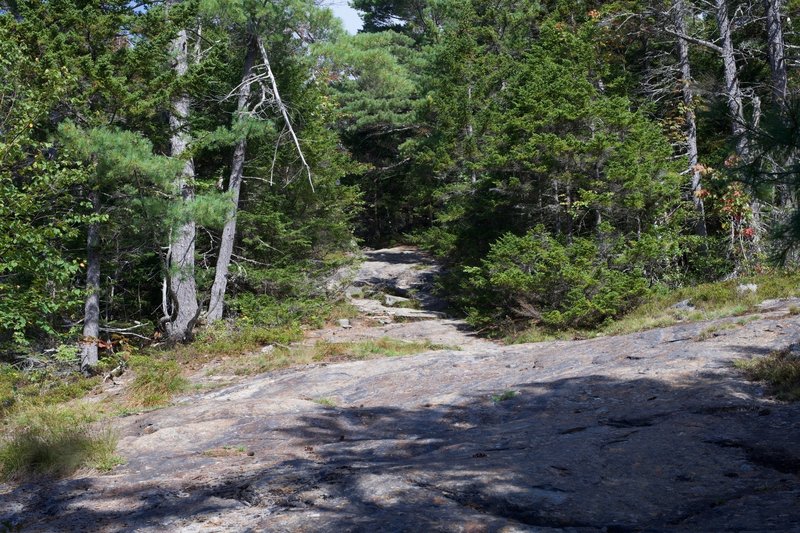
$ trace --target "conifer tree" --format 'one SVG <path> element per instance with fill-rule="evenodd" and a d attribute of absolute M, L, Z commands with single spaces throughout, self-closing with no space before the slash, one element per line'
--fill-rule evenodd
<path fill-rule="evenodd" d="M 136 183 L 136 178 L 141 178 L 164 190 L 184 164 L 179 161 L 153 155 L 151 143 L 135 133 L 103 128 L 94 128 L 87 131 L 80 129 L 71 123 L 65 123 L 59 128 L 60 138 L 68 150 L 86 163 L 86 171 L 89 175 L 86 181 L 87 197 L 91 205 L 91 211 L 87 220 L 86 292 L 81 349 L 81 370 L 87 372 L 98 364 L 98 344 L 100 329 L 100 283 L 102 229 L 105 222 L 114 219 L 114 205 L 103 205 L 103 197 L 115 197 L 114 191 L 122 190 L 126 183 Z M 147 191 L 139 191 L 140 196 Z"/>

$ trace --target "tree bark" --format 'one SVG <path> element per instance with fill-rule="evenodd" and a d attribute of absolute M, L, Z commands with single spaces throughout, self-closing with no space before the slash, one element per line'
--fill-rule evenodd
<path fill-rule="evenodd" d="M 767 40 L 767 49 L 771 72 L 772 94 L 774 102 L 781 107 L 785 106 L 788 89 L 788 78 L 785 60 L 785 46 L 781 16 L 781 0 L 764 0 L 766 18 Z"/>
<path fill-rule="evenodd" d="M 209 323 L 216 321 L 222 318 L 229 266 L 235 240 L 238 206 L 246 154 L 247 140 L 245 135 L 236 143 L 233 154 L 228 189 L 231 196 L 231 206 L 222 233 L 219 254 L 217 259 L 214 282 L 212 286 L 209 306 L 206 318 Z M 247 47 L 241 83 L 238 96 L 236 117 L 234 123 L 244 117 L 248 110 L 247 106 L 251 91 L 252 71 L 256 51 L 254 41 L 249 40 Z"/>
<path fill-rule="evenodd" d="M 168 265 L 169 291 L 171 297 L 172 313 L 166 327 L 169 339 L 173 341 L 184 341 L 191 337 L 193 325 L 198 315 L 198 306 L 194 273 L 194 262 L 196 229 L 193 215 L 186 215 L 194 198 L 194 165 L 191 157 L 186 157 L 184 168 L 174 183 L 175 188 L 180 194 L 179 200 L 183 219 L 173 231 L 170 246 L 170 264 Z M 171 155 L 176 158 L 184 157 L 190 138 L 186 130 L 190 104 L 189 97 L 183 94 L 175 98 L 170 116 L 171 138 Z M 174 68 L 179 77 L 185 75 L 188 69 L 188 41 L 186 29 L 180 31 L 172 43 L 172 50 L 175 60 Z"/>
<path fill-rule="evenodd" d="M 715 0 L 716 9 L 715 14 L 721 41 L 721 56 L 723 61 L 726 97 L 729 111 L 732 122 L 732 130 L 736 145 L 736 155 L 745 160 L 749 154 L 746 123 L 744 115 L 743 102 L 743 97 L 739 83 L 732 38 L 732 27 L 728 12 L 727 0 Z"/>
<path fill-rule="evenodd" d="M 691 68 L 689 56 L 689 47 L 687 41 L 679 38 L 677 41 L 681 74 L 681 84 L 684 107 L 684 116 L 686 124 L 687 152 L 690 173 L 692 177 L 691 182 L 691 189 L 694 206 L 698 218 L 695 227 L 696 233 L 701 236 L 707 236 L 707 231 L 705 221 L 704 203 L 699 194 L 702 188 L 701 183 L 701 176 L 697 167 L 698 161 L 697 132 L 696 119 L 694 111 L 694 96 L 692 86 Z M 687 35 L 685 5 L 683 0 L 675 0 L 674 5 L 676 28 L 680 34 Z"/>
<path fill-rule="evenodd" d="M 767 51 L 771 74 L 771 92 L 773 102 L 781 112 L 786 120 L 788 89 L 788 77 L 785 59 L 785 45 L 781 15 L 781 0 L 764 0 L 766 26 L 767 34 Z M 778 207 L 792 207 L 794 202 L 788 186 L 784 183 L 778 183 L 776 187 Z M 783 166 L 785 168 L 793 168 L 797 159 L 797 150 L 793 149 L 789 151 Z"/>
<path fill-rule="evenodd" d="M 740 160 L 738 164 L 747 164 L 750 156 L 750 146 L 743 106 L 743 97 L 739 83 L 732 38 L 732 27 L 728 12 L 727 0 L 716 0 L 716 18 L 720 34 L 728 106 L 732 121 L 732 131 L 735 141 L 735 151 Z M 761 203 L 753 192 L 750 203 L 752 214 L 751 226 L 754 232 L 752 239 L 755 248 L 760 248 L 760 239 L 763 232 L 761 209 Z"/>
<path fill-rule="evenodd" d="M 99 304 L 100 278 L 100 259 L 99 255 L 100 233 L 99 222 L 94 221 L 89 224 L 87 238 L 87 253 L 86 296 L 85 305 L 83 335 L 81 343 L 81 355 L 80 366 L 82 372 L 88 373 L 98 364 L 98 344 L 100 309 Z M 98 215 L 100 210 L 100 202 L 99 191 L 93 190 L 90 195 L 94 216 Z"/>

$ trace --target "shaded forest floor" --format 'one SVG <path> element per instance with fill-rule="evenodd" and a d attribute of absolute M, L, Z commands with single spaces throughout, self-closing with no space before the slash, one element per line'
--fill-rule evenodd
<path fill-rule="evenodd" d="M 33 531 L 89 530 L 94 531 L 588 531 L 783 531 L 800 529 L 800 452 L 800 405 L 773 401 L 761 385 L 745 380 L 733 363 L 782 350 L 797 351 L 800 335 L 797 300 L 773 301 L 744 317 L 687 323 L 622 336 L 501 346 L 474 336 L 463 322 L 447 318 L 430 290 L 437 266 L 412 248 L 371 251 L 360 268 L 331 281 L 348 294 L 359 316 L 308 334 L 302 344 L 379 345 L 361 361 L 311 364 L 243 378 L 225 367 L 199 369 L 191 378 L 197 387 L 166 408 L 107 420 L 121 434 L 117 451 L 127 462 L 105 476 L 86 471 L 62 480 L 0 485 L 0 523 Z M 429 351 L 403 357 L 379 357 L 399 353 L 398 340 Z"/>

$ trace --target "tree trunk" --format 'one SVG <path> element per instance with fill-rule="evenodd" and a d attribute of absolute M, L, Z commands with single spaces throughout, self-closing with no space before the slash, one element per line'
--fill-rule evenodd
<path fill-rule="evenodd" d="M 747 163 L 750 155 L 750 148 L 747 129 L 743 106 L 743 97 L 739 83 L 732 39 L 732 27 L 728 13 L 727 0 L 716 0 L 716 18 L 719 29 L 721 41 L 721 54 L 723 61 L 728 107 L 732 122 L 732 131 L 736 144 L 736 154 L 739 158 L 739 165 Z M 760 248 L 760 238 L 763 232 L 761 210 L 761 204 L 757 197 L 753 194 L 750 204 L 752 215 L 753 242 L 755 248 Z"/>
<path fill-rule="evenodd" d="M 785 45 L 781 15 L 781 0 L 764 0 L 767 37 L 767 50 L 771 73 L 771 90 L 773 102 L 784 115 L 787 110 L 788 84 L 788 77 L 785 59 Z M 794 202 L 788 186 L 784 183 L 776 184 L 777 202 L 778 206 L 785 208 L 793 207 Z M 789 151 L 783 166 L 785 168 L 793 168 L 797 159 L 797 150 L 793 149 Z"/>
<path fill-rule="evenodd" d="M 236 143 L 233 155 L 228 190 L 231 196 L 231 206 L 222 233 L 219 254 L 217 259 L 214 282 L 212 286 L 207 318 L 209 324 L 222 318 L 229 266 L 235 239 L 239 198 L 246 152 L 247 139 L 245 135 Z M 252 71 L 256 51 L 254 42 L 248 42 L 237 104 L 237 110 L 235 122 L 242 119 L 247 114 L 247 106 L 251 91 Z"/>
<path fill-rule="evenodd" d="M 781 16 L 781 0 L 764 0 L 766 19 L 768 54 L 771 72 L 772 92 L 774 102 L 780 107 L 784 107 L 788 90 L 788 79 L 785 58 L 785 47 Z"/>
<path fill-rule="evenodd" d="M 471 83 L 467 86 L 467 113 L 466 136 L 466 143 L 469 151 L 466 155 L 471 159 L 475 157 L 476 143 L 474 136 L 473 115 L 473 99 L 472 97 L 473 87 Z M 471 183 L 474 185 L 477 181 L 477 174 L 474 165 L 471 165 Z"/>
<path fill-rule="evenodd" d="M 94 221 L 89 224 L 87 239 L 87 266 L 85 311 L 84 316 L 83 338 L 81 342 L 81 356 L 80 366 L 83 373 L 88 373 L 98 364 L 98 344 L 100 311 L 99 306 L 100 276 L 100 264 L 99 249 L 100 233 L 99 222 Z M 100 203 L 99 191 L 91 191 L 90 198 L 93 208 L 93 215 L 99 215 Z"/>
<path fill-rule="evenodd" d="M 720 35 L 721 45 L 721 56 L 723 61 L 726 97 L 729 111 L 732 121 L 732 130 L 736 145 L 736 155 L 745 160 L 749 154 L 746 122 L 744 117 L 743 98 L 739 83 L 732 38 L 732 28 L 728 12 L 727 0 L 715 0 L 716 10 L 715 14 Z"/>
<path fill-rule="evenodd" d="M 191 337 L 192 329 L 198 315 L 198 307 L 194 274 L 195 237 L 196 231 L 194 218 L 187 214 L 194 199 L 194 166 L 191 157 L 187 157 L 183 170 L 174 183 L 175 187 L 180 193 L 181 212 L 184 218 L 173 231 L 170 246 L 170 264 L 168 265 L 169 291 L 171 297 L 172 313 L 167 324 L 167 334 L 171 341 L 184 341 Z M 190 102 L 188 96 L 180 95 L 174 101 L 170 116 L 171 138 L 171 155 L 176 158 L 184 157 L 190 138 L 186 131 Z M 175 58 L 175 71 L 179 77 L 184 75 L 188 69 L 188 40 L 186 30 L 181 30 L 172 44 L 172 51 Z"/>
<path fill-rule="evenodd" d="M 704 203 L 698 192 L 702 189 L 701 182 L 701 175 L 697 168 L 698 158 L 696 117 L 694 111 L 694 101 L 688 43 L 683 39 L 678 38 L 677 41 L 681 74 L 681 83 L 684 108 L 684 116 L 686 123 L 687 151 L 690 172 L 692 177 L 691 184 L 691 191 L 695 209 L 698 218 L 695 227 L 696 233 L 701 236 L 707 236 L 707 231 L 705 221 Z M 685 6 L 683 0 L 675 0 L 674 5 L 677 31 L 681 34 L 687 35 Z"/>

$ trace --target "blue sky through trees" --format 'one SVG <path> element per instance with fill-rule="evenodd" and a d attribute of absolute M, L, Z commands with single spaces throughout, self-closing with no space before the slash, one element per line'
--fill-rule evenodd
<path fill-rule="evenodd" d="M 362 27 L 363 23 L 359 15 L 358 11 L 349 6 L 347 0 L 331 0 L 326 3 L 343 22 L 344 26 L 348 33 L 354 34 Z"/>

